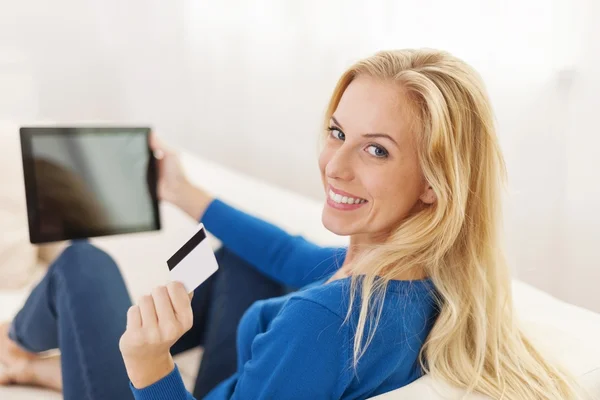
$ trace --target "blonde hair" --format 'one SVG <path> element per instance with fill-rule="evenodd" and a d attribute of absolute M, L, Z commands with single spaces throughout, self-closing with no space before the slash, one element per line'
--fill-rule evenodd
<path fill-rule="evenodd" d="M 437 196 L 437 202 L 406 218 L 385 243 L 364 250 L 350 265 L 353 275 L 350 298 L 349 317 L 356 295 L 360 294 L 360 313 L 354 342 L 353 363 L 355 367 L 371 341 L 381 313 L 386 285 L 400 271 L 423 268 L 435 286 L 439 315 L 419 355 L 422 368 L 434 378 L 465 389 L 467 393 L 478 392 L 496 399 L 532 400 L 549 399 L 563 400 L 576 398 L 577 383 L 569 374 L 545 360 L 520 330 L 513 314 L 510 273 L 500 246 L 499 230 L 501 221 L 500 194 L 501 184 L 505 177 L 505 166 L 496 135 L 492 109 L 482 81 L 476 71 L 461 60 L 443 51 L 410 49 L 380 52 L 355 64 L 343 74 L 334 90 L 325 117 L 325 125 L 329 122 L 346 88 L 359 75 L 396 83 L 409 102 L 416 134 L 419 160 L 423 174 Z"/>

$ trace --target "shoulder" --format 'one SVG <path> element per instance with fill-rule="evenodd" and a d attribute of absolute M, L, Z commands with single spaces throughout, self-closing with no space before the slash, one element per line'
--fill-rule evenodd
<path fill-rule="evenodd" d="M 290 300 L 293 304 L 297 304 L 296 307 L 311 308 L 321 308 L 340 319 L 344 320 L 348 311 L 350 291 L 349 282 L 343 282 L 343 279 L 326 284 L 318 284 L 304 290 L 299 291 L 290 296 Z"/>
<path fill-rule="evenodd" d="M 432 322 L 437 317 L 437 308 L 435 298 L 435 289 L 430 281 L 391 281 L 382 295 L 381 314 L 379 319 L 380 325 L 378 329 L 382 334 L 389 329 L 397 334 L 403 332 L 411 335 L 415 330 L 420 332 Z M 343 325 L 357 327 L 362 301 L 360 297 L 360 286 L 354 294 L 355 300 L 351 312 L 349 313 L 351 290 L 351 279 L 341 279 L 324 285 L 318 285 L 292 295 L 290 299 L 299 303 L 297 308 L 323 308 L 340 320 L 348 322 Z"/>
<path fill-rule="evenodd" d="M 332 310 L 331 304 L 323 299 L 317 297 L 302 295 L 294 295 L 288 299 L 277 317 L 290 318 L 305 326 L 313 326 L 322 323 L 334 323 L 340 326 L 344 321 L 344 317 L 334 310 Z"/>

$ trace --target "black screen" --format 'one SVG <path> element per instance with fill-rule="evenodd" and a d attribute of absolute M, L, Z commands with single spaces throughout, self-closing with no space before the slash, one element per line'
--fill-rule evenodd
<path fill-rule="evenodd" d="M 148 146 L 149 128 L 21 128 L 21 135 L 31 241 L 35 243 L 160 229 L 156 191 L 155 161 Z"/>

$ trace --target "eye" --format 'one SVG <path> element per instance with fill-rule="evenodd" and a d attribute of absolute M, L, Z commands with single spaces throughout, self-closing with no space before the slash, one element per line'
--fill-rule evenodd
<path fill-rule="evenodd" d="M 345 134 L 339 129 L 333 126 L 331 126 L 326 129 L 330 132 L 330 137 L 334 138 L 335 139 L 344 141 L 345 139 Z"/>
<path fill-rule="evenodd" d="M 368 153 L 378 158 L 385 158 L 387 157 L 389 153 L 382 147 L 378 145 L 369 145 L 367 149 Z"/>

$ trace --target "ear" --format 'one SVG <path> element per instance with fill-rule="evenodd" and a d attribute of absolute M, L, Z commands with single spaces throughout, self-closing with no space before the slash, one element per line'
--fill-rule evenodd
<path fill-rule="evenodd" d="M 437 197 L 431 186 L 427 186 L 425 190 L 419 199 L 424 203 L 429 205 L 435 203 L 437 199 Z"/>

